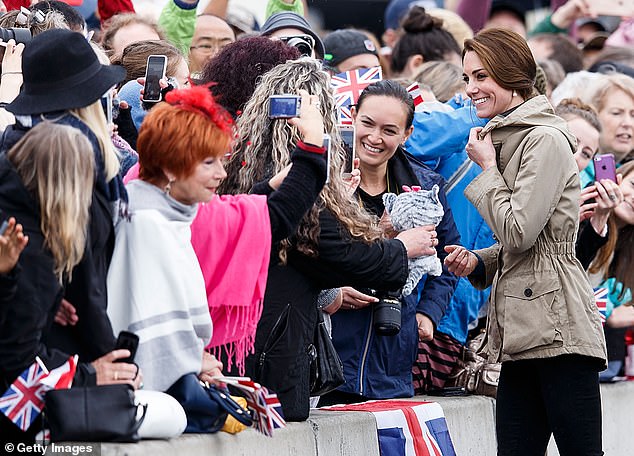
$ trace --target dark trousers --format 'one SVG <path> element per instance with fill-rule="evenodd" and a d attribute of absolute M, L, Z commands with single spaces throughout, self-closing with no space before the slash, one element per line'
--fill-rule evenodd
<path fill-rule="evenodd" d="M 544 456 L 551 433 L 554 437 L 561 456 L 603 456 L 602 447 L 601 409 L 597 360 L 577 355 L 565 355 L 552 358 L 504 362 L 502 366 L 497 395 L 496 414 L 496 427 L 499 456 Z"/>

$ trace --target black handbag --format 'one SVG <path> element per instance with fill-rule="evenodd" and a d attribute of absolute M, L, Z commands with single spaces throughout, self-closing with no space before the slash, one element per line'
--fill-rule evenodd
<path fill-rule="evenodd" d="M 130 385 L 124 384 L 94 386 L 52 390 L 47 392 L 45 398 L 45 420 L 50 430 L 51 442 L 68 441 L 137 442 L 140 438 L 137 431 L 144 420 L 148 405 L 143 404 L 135 405 L 134 390 Z M 143 411 L 141 417 L 137 420 L 137 413 L 140 407 Z"/>
<path fill-rule="evenodd" d="M 314 344 L 316 351 L 316 358 L 313 362 L 311 373 L 311 396 L 321 396 L 337 388 L 345 383 L 345 379 L 343 371 L 343 366 L 338 354 L 333 344 L 324 321 L 323 313 L 320 309 L 319 314 L 319 320 L 315 331 Z"/>
<path fill-rule="evenodd" d="M 175 382 L 166 392 L 177 400 L 185 411 L 187 419 L 187 426 L 184 433 L 213 433 L 219 431 L 223 426 L 229 413 L 241 423 L 247 426 L 251 426 L 252 422 L 251 414 L 231 398 L 228 391 L 212 385 L 208 386 L 201 384 L 196 375 L 192 373 L 184 375 Z"/>

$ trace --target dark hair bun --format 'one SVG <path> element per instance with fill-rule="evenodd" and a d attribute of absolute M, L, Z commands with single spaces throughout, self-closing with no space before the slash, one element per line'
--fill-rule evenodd
<path fill-rule="evenodd" d="M 428 14 L 427 14 L 424 8 L 419 6 L 414 6 L 409 11 L 402 21 L 401 25 L 405 32 L 410 33 L 423 33 L 442 28 L 443 21 Z"/>

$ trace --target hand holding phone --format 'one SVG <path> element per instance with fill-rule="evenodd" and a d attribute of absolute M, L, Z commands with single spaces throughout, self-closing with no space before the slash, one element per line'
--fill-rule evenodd
<path fill-rule="evenodd" d="M 167 63 L 167 57 L 164 55 L 150 55 L 148 57 L 145 76 L 145 82 L 143 91 L 144 91 L 142 100 L 145 102 L 158 102 L 162 100 L 162 96 L 161 87 L 159 81 L 165 78 L 165 75 Z"/>
<path fill-rule="evenodd" d="M 139 337 L 135 334 L 131 332 L 127 331 L 121 331 L 119 334 L 116 342 L 115 349 L 126 349 L 130 351 L 130 356 L 126 358 L 121 358 L 114 361 L 115 362 L 121 362 L 126 363 L 133 364 L 139 342 Z"/>

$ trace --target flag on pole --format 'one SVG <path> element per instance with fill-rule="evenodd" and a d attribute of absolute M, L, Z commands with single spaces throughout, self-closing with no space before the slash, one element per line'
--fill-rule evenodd
<path fill-rule="evenodd" d="M 10 385 L 8 390 L 0 398 L 0 411 L 4 414 L 23 431 L 26 431 L 41 412 L 44 406 L 44 395 L 48 390 L 55 389 L 70 388 L 76 369 L 78 358 L 77 355 L 70 357 L 68 361 L 61 366 L 49 372 L 41 362 L 39 358 L 28 368 Z"/>
<path fill-rule="evenodd" d="M 352 117 L 350 107 L 356 103 L 363 89 L 372 83 L 382 80 L 382 72 L 381 67 L 374 67 L 370 68 L 351 70 L 346 72 L 337 74 L 331 77 L 331 87 L 334 89 L 335 103 L 338 109 L 339 124 L 352 124 Z"/>
<path fill-rule="evenodd" d="M 376 419 L 380 452 L 382 456 L 456 456 L 442 408 L 438 403 L 432 402 L 391 400 L 383 400 L 340 406 L 327 407 L 326 410 L 343 411 L 365 411 L 373 413 Z"/>

